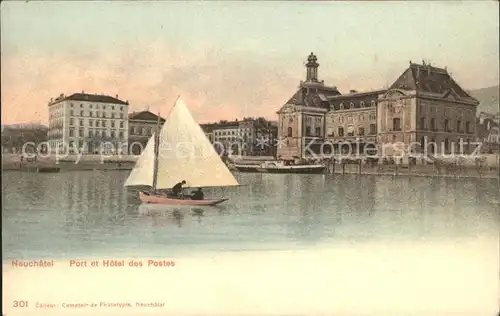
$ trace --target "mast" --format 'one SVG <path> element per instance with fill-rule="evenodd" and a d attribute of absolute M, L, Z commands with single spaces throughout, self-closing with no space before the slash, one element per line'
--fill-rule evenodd
<path fill-rule="evenodd" d="M 158 177 L 158 159 L 159 155 L 160 139 L 160 111 L 158 111 L 157 128 L 157 130 L 155 134 L 154 151 L 154 160 L 153 179 L 153 183 L 152 190 L 153 188 L 153 193 L 157 193 L 156 192 Z M 180 95 L 178 95 L 174 104 L 174 108 L 180 97 Z"/>
<path fill-rule="evenodd" d="M 158 111 L 157 125 L 156 129 L 154 145 L 154 160 L 153 179 L 153 183 L 152 190 L 153 188 L 153 193 L 156 193 L 158 168 L 158 158 L 159 150 L 160 130 L 160 112 Z"/>

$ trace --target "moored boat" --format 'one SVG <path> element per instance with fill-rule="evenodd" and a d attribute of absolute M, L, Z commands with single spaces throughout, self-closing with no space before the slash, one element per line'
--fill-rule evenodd
<path fill-rule="evenodd" d="M 326 165 L 317 163 L 313 164 L 287 164 L 283 161 L 268 161 L 261 164 L 257 169 L 258 172 L 271 173 L 290 173 L 313 174 L 318 174 L 326 172 Z"/>
<path fill-rule="evenodd" d="M 235 164 L 231 165 L 238 171 L 241 172 L 259 172 L 258 169 L 260 166 L 261 165 L 247 164 Z"/>

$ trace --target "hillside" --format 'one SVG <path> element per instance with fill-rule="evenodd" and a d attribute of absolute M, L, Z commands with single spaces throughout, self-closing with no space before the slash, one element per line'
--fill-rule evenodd
<path fill-rule="evenodd" d="M 500 112 L 499 105 L 499 92 L 500 86 L 495 86 L 491 87 L 485 88 L 469 91 L 471 95 L 480 101 L 477 111 L 477 113 L 484 112 L 495 114 Z"/>

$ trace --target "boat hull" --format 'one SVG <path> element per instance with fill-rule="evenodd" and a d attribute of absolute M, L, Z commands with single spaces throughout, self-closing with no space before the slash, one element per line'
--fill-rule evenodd
<path fill-rule="evenodd" d="M 237 164 L 233 165 L 235 169 L 239 172 L 259 172 L 258 170 L 259 166 L 257 165 L 235 165 Z"/>
<path fill-rule="evenodd" d="M 139 197 L 142 202 L 147 203 L 161 204 L 165 205 L 186 206 L 213 206 L 221 203 L 228 200 L 227 198 L 221 199 L 208 199 L 200 200 L 182 199 L 178 199 L 160 195 L 147 194 L 139 190 Z"/>
<path fill-rule="evenodd" d="M 325 172 L 326 168 L 327 167 L 321 166 L 318 167 L 301 167 L 297 168 L 289 167 L 267 168 L 259 168 L 258 167 L 257 172 L 268 173 L 288 173 L 309 174 L 320 174 Z"/>

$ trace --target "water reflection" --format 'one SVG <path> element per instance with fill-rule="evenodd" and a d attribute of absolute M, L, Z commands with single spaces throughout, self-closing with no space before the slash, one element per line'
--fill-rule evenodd
<path fill-rule="evenodd" d="M 285 248 L 323 243 L 329 244 L 344 241 L 385 241 L 389 239 L 431 240 L 475 238 L 479 236 L 497 235 L 499 223 L 498 204 L 498 188 L 496 181 L 431 178 L 382 177 L 349 175 L 304 175 L 238 174 L 238 180 L 246 186 L 241 187 L 210 189 L 206 191 L 206 196 L 225 196 L 230 200 L 216 207 L 181 207 L 169 208 L 163 205 L 141 204 L 135 191 L 122 187 L 128 174 L 124 172 L 97 172 L 68 172 L 55 175 L 13 172 L 4 174 L 3 182 L 4 254 L 8 256 L 25 256 L 55 253 L 64 254 L 98 251 L 113 252 L 117 250 L 139 252 L 154 248 L 157 244 L 183 247 L 184 249 L 220 247 L 226 249 L 245 249 L 267 245 L 280 245 Z"/>

